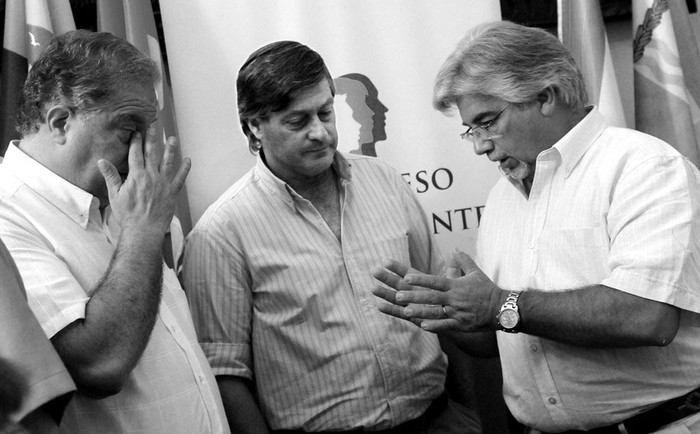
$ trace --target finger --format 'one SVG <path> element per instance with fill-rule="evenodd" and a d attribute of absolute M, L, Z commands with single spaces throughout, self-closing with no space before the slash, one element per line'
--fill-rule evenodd
<path fill-rule="evenodd" d="M 416 326 L 420 327 L 422 320 L 418 319 L 409 318 L 404 315 L 402 306 L 395 305 L 387 303 L 378 303 L 377 307 L 379 311 L 388 315 L 393 316 L 400 319 L 407 320 L 413 322 Z"/>
<path fill-rule="evenodd" d="M 469 255 L 462 251 L 455 249 L 452 256 L 454 260 L 459 266 L 465 274 L 469 274 L 474 271 L 478 271 L 480 270 L 474 261 Z"/>
<path fill-rule="evenodd" d="M 139 132 L 135 132 L 132 136 L 130 144 L 128 159 L 130 173 L 135 173 L 139 171 L 144 169 L 143 142 L 143 135 Z"/>
<path fill-rule="evenodd" d="M 458 267 L 454 267 L 447 265 L 446 264 L 445 271 L 445 277 L 452 279 L 456 279 L 462 276 L 463 274 L 460 268 Z"/>
<path fill-rule="evenodd" d="M 410 320 L 411 318 L 405 316 L 403 312 L 404 308 L 403 307 L 388 303 L 377 303 L 377 307 L 380 312 L 402 319 L 406 320 Z"/>
<path fill-rule="evenodd" d="M 373 295 L 374 295 L 390 303 L 394 304 L 398 304 L 395 298 L 396 292 L 394 289 L 383 287 L 385 286 L 375 286 L 371 291 Z M 402 307 L 406 304 L 400 304 Z"/>
<path fill-rule="evenodd" d="M 459 325 L 459 321 L 455 319 L 451 319 L 428 320 L 424 320 L 420 323 L 420 327 L 424 330 L 430 332 L 437 333 L 449 331 L 458 329 Z"/>
<path fill-rule="evenodd" d="M 373 271 L 372 275 L 375 279 L 388 286 L 396 290 L 406 290 L 410 289 L 403 281 L 402 277 L 394 272 L 384 268 L 378 268 Z"/>
<path fill-rule="evenodd" d="M 157 170 L 159 166 L 161 154 L 160 147 L 156 138 L 156 130 L 154 125 L 150 125 L 148 129 L 146 135 L 145 142 L 143 147 L 145 167 L 150 170 L 153 171 Z"/>
<path fill-rule="evenodd" d="M 97 163 L 99 169 L 105 181 L 107 187 L 108 193 L 110 200 L 118 192 L 121 187 L 122 183 L 121 177 L 118 171 L 114 165 L 110 162 L 101 158 Z"/>
<path fill-rule="evenodd" d="M 176 138 L 171 136 L 166 142 L 163 156 L 160 167 L 160 171 L 168 176 L 172 176 L 172 174 L 176 172 L 177 166 L 176 162 L 177 158 L 177 152 L 178 142 Z"/>
<path fill-rule="evenodd" d="M 430 305 L 410 303 L 404 309 L 404 315 L 410 318 L 423 320 L 432 319 L 444 319 L 448 318 L 447 310 L 444 305 Z"/>
<path fill-rule="evenodd" d="M 412 273 L 405 276 L 404 280 L 406 284 L 445 292 L 452 288 L 451 279 L 442 276 L 426 274 L 418 274 Z"/>
<path fill-rule="evenodd" d="M 424 305 L 438 305 L 449 304 L 449 295 L 445 292 L 433 290 L 417 289 L 414 286 L 413 289 L 406 291 L 398 291 L 395 296 L 397 303 Z"/>
<path fill-rule="evenodd" d="M 388 260 L 384 263 L 384 267 L 394 273 L 401 277 L 403 277 L 411 271 L 417 271 L 406 265 L 394 260 Z"/>
<path fill-rule="evenodd" d="M 177 172 L 172 180 L 172 185 L 175 190 L 179 192 L 185 184 L 185 181 L 191 168 L 191 160 L 188 158 L 184 158 Z"/>
<path fill-rule="evenodd" d="M 455 279 L 460 277 L 464 275 L 461 269 L 460 256 L 461 251 L 455 248 L 451 253 L 446 259 L 446 265 L 445 276 L 449 278 Z"/>

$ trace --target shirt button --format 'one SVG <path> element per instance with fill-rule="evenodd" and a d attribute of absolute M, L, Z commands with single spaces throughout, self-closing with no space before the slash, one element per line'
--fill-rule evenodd
<path fill-rule="evenodd" d="M 549 403 L 553 405 L 557 403 L 557 400 L 555 398 L 551 397 L 548 400 Z"/>
<path fill-rule="evenodd" d="M 199 378 L 200 383 L 204 383 L 205 381 L 205 377 L 202 375 L 200 375 Z"/>
<path fill-rule="evenodd" d="M 528 245 L 528 246 L 530 249 L 534 249 L 535 245 L 535 243 L 534 242 L 530 242 Z"/>
<path fill-rule="evenodd" d="M 537 352 L 538 351 L 538 347 L 534 344 L 530 346 L 530 350 L 533 352 Z"/>

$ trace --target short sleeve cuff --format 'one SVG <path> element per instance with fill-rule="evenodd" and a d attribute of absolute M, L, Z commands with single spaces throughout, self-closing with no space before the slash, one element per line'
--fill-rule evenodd
<path fill-rule="evenodd" d="M 610 276 L 600 284 L 644 298 L 672 305 L 691 312 L 700 313 L 700 295 L 688 288 L 664 281 L 657 280 L 647 276 L 638 273 L 617 269 Z"/>
<path fill-rule="evenodd" d="M 20 409 L 17 413 L 12 415 L 12 419 L 17 423 L 23 418 L 33 411 L 44 405 L 52 400 L 72 392 L 76 390 L 73 380 L 65 369 L 62 370 L 36 384 L 31 385 L 29 393 L 24 400 Z"/>
<path fill-rule="evenodd" d="M 253 379 L 251 347 L 249 345 L 222 343 L 200 343 L 215 376 L 227 375 L 231 376 L 242 377 L 251 380 Z"/>
<path fill-rule="evenodd" d="M 52 317 L 46 323 L 41 324 L 46 336 L 50 339 L 56 334 L 64 328 L 77 320 L 85 318 L 86 306 L 89 300 L 90 299 L 86 297 L 82 302 L 74 304 L 60 311 L 60 313 Z"/>

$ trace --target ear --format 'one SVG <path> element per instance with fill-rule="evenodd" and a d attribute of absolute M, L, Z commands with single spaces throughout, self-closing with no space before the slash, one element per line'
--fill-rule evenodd
<path fill-rule="evenodd" d="M 247 125 L 253 137 L 251 137 L 257 139 L 257 141 L 260 141 L 262 136 L 262 132 L 260 124 L 260 120 L 257 118 L 251 118 L 245 121 Z"/>
<path fill-rule="evenodd" d="M 537 101 L 540 105 L 540 110 L 543 115 L 548 116 L 552 115 L 555 111 L 558 104 L 558 98 L 556 90 L 550 86 L 546 88 L 537 95 Z"/>
<path fill-rule="evenodd" d="M 69 122 L 74 116 L 74 111 L 67 106 L 59 104 L 48 109 L 46 116 L 46 122 L 51 136 L 56 143 L 63 144 L 66 140 L 66 133 L 69 127 Z"/>

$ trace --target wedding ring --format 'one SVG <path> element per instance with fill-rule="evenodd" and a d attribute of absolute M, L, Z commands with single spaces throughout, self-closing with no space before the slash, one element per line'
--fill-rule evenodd
<path fill-rule="evenodd" d="M 447 318 L 448 315 L 447 314 L 445 305 L 442 305 L 443 317 L 443 318 Z"/>

